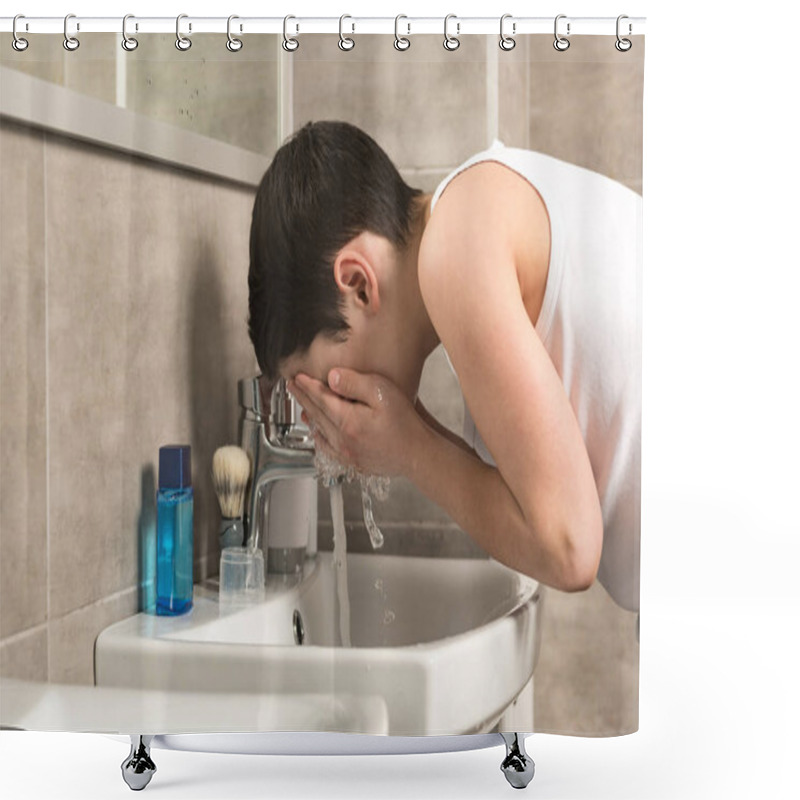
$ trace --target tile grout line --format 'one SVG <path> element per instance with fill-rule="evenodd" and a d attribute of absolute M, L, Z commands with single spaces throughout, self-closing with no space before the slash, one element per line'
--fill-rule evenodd
<path fill-rule="evenodd" d="M 102 605 L 120 598 L 127 594 L 137 593 L 138 589 L 137 585 L 129 586 L 80 606 L 70 610 L 56 621 L 62 621 L 74 615 Z M 44 630 L 49 634 L 50 630 L 51 620 L 48 620 L 35 626 L 17 632 L 0 640 L 0 644 L 4 645 L 12 643 L 34 633 Z M 48 641 L 48 681 L 49 679 L 49 643 Z"/>
<path fill-rule="evenodd" d="M 44 283 L 45 382 L 45 440 L 46 444 L 45 485 L 46 552 L 46 578 L 45 582 L 46 598 L 46 632 L 47 674 L 49 682 L 51 673 L 50 656 L 50 628 L 51 610 L 50 571 L 50 424 L 49 345 L 49 280 L 48 257 L 48 223 L 47 212 L 48 202 L 47 187 L 48 135 L 45 131 L 43 135 L 43 197 Z"/>
<path fill-rule="evenodd" d="M 283 52 L 282 40 L 276 37 L 278 72 L 277 78 L 278 104 L 278 117 L 277 121 L 278 135 L 279 148 L 294 131 L 294 59 L 287 53 Z"/>
<path fill-rule="evenodd" d="M 4 646 L 17 643 L 25 638 L 41 631 L 42 630 L 47 631 L 48 623 L 46 621 L 34 626 L 30 627 L 9 635 L 0 640 L 0 645 Z"/>
<path fill-rule="evenodd" d="M 525 106 L 526 110 L 525 119 L 525 145 L 526 149 L 530 149 L 530 131 L 531 127 L 530 110 L 531 88 L 530 46 L 530 40 L 526 38 L 525 42 L 526 46 L 525 77 Z"/>
<path fill-rule="evenodd" d="M 138 587 L 135 583 L 133 586 L 128 586 L 112 593 L 96 599 L 86 604 L 70 610 L 59 619 L 59 621 L 67 618 L 73 615 L 118 599 L 127 594 L 138 592 Z"/>
<path fill-rule="evenodd" d="M 486 46 L 486 70 L 485 74 L 486 82 L 486 149 L 490 148 L 495 140 L 499 137 L 499 73 L 498 48 L 491 36 L 486 36 L 485 42 Z"/>
<path fill-rule="evenodd" d="M 122 47 L 114 49 L 116 53 L 115 64 L 115 105 L 121 108 L 125 108 L 127 104 L 127 59 L 125 58 L 126 52 Z"/>

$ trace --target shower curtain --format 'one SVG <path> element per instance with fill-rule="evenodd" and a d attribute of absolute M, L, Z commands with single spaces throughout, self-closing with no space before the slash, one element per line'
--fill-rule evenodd
<path fill-rule="evenodd" d="M 0 725 L 45 730 L 196 732 L 293 730 L 408 735 L 533 731 L 598 736 L 626 734 L 638 728 L 641 355 L 642 112 L 644 36 L 622 51 L 611 36 L 579 36 L 561 50 L 550 35 L 517 35 L 511 49 L 489 35 L 415 36 L 406 47 L 385 35 L 300 34 L 295 50 L 290 36 L 254 35 L 232 50 L 224 33 L 198 34 L 181 50 L 174 34 L 141 34 L 136 49 L 123 49 L 118 34 L 86 33 L 71 52 L 60 34 L 32 35 L 26 51 L 0 46 L 0 149 L 2 354 L 1 431 Z M 265 436 L 282 434 L 267 418 L 278 366 L 289 383 L 292 430 L 330 459 L 356 468 L 333 486 L 309 476 L 277 480 L 262 522 L 263 588 L 225 604 L 220 587 L 220 507 L 212 477 L 212 458 L 221 445 L 244 446 L 242 421 L 260 396 Z M 192 496 L 190 611 L 173 616 L 157 613 L 161 492 L 167 485 L 160 447 L 189 445 Z M 327 335 L 325 326 L 338 306 L 353 325 L 348 335 Z M 342 423 L 346 411 L 360 426 L 360 438 Z M 369 470 L 390 480 L 361 484 Z M 340 392 L 329 374 L 342 367 Z"/>

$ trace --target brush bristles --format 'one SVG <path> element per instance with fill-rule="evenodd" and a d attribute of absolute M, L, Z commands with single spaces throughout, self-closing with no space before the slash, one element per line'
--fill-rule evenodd
<path fill-rule="evenodd" d="M 215 451 L 212 462 L 212 472 L 214 488 L 218 498 L 223 517 L 232 518 L 242 517 L 247 486 L 250 478 L 250 463 L 248 455 L 242 448 L 235 446 L 222 446 Z"/>

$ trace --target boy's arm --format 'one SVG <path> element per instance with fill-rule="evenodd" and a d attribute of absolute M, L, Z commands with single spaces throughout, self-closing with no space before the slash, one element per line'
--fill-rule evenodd
<path fill-rule="evenodd" d="M 550 585 L 566 589 L 587 588 L 596 576 L 602 543 L 602 519 L 594 477 L 580 429 L 560 379 L 525 310 L 516 265 L 517 243 L 524 240 L 526 220 L 513 203 L 517 185 L 483 175 L 480 181 L 473 167 L 453 182 L 462 184 L 458 190 L 443 193 L 425 232 L 419 256 L 419 284 L 431 320 L 457 372 L 475 424 L 497 464 L 496 470 L 469 455 L 430 428 L 420 435 L 420 451 L 409 476 L 426 495 L 444 507 L 459 524 L 495 558 Z"/>
<path fill-rule="evenodd" d="M 416 448 L 417 456 L 406 476 L 430 499 L 447 510 L 451 517 L 493 558 L 550 586 L 566 591 L 584 590 L 592 580 L 581 580 L 566 571 L 544 548 L 536 546 L 525 517 L 499 471 L 429 426 L 424 428 Z"/>

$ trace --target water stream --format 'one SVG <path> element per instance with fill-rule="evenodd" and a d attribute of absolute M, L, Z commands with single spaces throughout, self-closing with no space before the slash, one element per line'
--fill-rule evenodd
<path fill-rule="evenodd" d="M 318 449 L 315 455 L 316 475 L 330 491 L 331 513 L 333 529 L 333 557 L 340 646 L 351 647 L 349 593 L 347 575 L 347 544 L 344 517 L 342 486 L 344 481 L 351 482 L 358 478 L 361 490 L 363 516 L 373 549 L 378 549 L 384 545 L 384 537 L 374 519 L 372 503 L 373 496 L 379 500 L 385 500 L 388 495 L 390 481 L 387 477 L 361 474 L 352 467 L 345 467 L 329 458 Z"/>
<path fill-rule="evenodd" d="M 333 558 L 337 600 L 340 638 L 339 643 L 342 647 L 351 647 L 350 628 L 350 612 L 347 570 L 347 547 L 341 482 L 330 483 L 331 514 L 333 525 Z"/>

